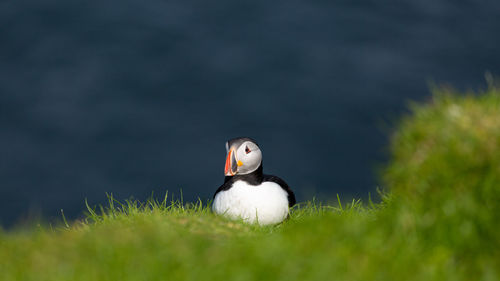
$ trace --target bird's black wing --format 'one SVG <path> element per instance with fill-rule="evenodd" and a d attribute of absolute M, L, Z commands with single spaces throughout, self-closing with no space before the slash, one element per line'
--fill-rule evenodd
<path fill-rule="evenodd" d="M 263 180 L 263 181 L 267 181 L 276 183 L 282 187 L 287 193 L 288 195 L 289 207 L 291 207 L 296 204 L 296 201 L 294 193 L 290 188 L 286 182 L 282 179 L 276 176 L 270 175 L 264 175 Z"/>
<path fill-rule="evenodd" d="M 213 196 L 213 200 L 217 194 L 218 193 L 222 191 L 223 191 L 227 190 L 231 188 L 233 183 L 232 181 L 227 181 L 219 187 L 216 191 Z"/>

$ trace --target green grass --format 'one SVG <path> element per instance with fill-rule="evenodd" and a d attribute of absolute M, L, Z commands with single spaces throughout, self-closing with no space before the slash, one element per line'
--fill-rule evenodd
<path fill-rule="evenodd" d="M 355 202 L 326 207 L 314 202 L 302 203 L 293 209 L 289 220 L 277 226 L 260 227 L 214 216 L 207 205 L 200 202 L 185 204 L 176 201 L 152 199 L 144 203 L 133 201 L 119 202 L 111 197 L 107 207 L 89 207 L 87 219 L 62 224 L 56 227 L 43 226 L 0 232 L 0 280 L 286 280 L 500 280 L 500 90 L 491 87 L 479 95 L 459 95 L 449 90 L 436 90 L 431 103 L 412 105 L 412 113 L 403 118 L 391 140 L 391 161 L 383 173 L 384 190 L 380 204 Z"/>

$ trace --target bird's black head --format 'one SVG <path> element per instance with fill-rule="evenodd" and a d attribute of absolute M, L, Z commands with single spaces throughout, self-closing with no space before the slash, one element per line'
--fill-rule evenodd
<path fill-rule="evenodd" d="M 255 171 L 261 167 L 262 159 L 262 154 L 258 145 L 255 140 L 247 137 L 242 137 L 238 138 L 234 138 L 226 142 L 226 149 L 227 153 L 224 173 L 227 176 L 244 175 L 249 174 Z"/>

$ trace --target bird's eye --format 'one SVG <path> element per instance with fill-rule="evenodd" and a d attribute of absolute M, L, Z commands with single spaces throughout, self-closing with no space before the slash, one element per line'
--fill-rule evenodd
<path fill-rule="evenodd" d="M 250 153 L 251 151 L 248 147 L 247 145 L 245 149 L 246 154 Z"/>

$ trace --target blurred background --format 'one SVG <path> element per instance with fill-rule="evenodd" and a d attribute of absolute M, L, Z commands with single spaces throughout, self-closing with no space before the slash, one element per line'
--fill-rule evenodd
<path fill-rule="evenodd" d="M 62 208 L 68 218 L 76 218 L 85 208 L 85 197 L 91 205 L 106 202 L 106 191 L 121 199 L 132 197 L 145 200 L 153 192 L 161 198 L 166 190 L 178 195 L 181 189 L 185 201 L 208 200 L 223 181 L 226 139 L 246 135 L 257 140 L 263 150 L 265 172 L 283 177 L 296 193 L 300 202 L 314 197 L 325 202 L 336 196 L 365 198 L 378 187 L 376 170 L 384 164 L 390 128 L 405 111 L 408 100 L 422 101 L 430 98 L 429 83 L 446 83 L 463 90 L 485 87 L 484 72 L 500 73 L 500 2 L 428 0 L 400 1 L 200 1 L 124 0 L 118 1 L 8 0 L 0 2 L 0 225 L 6 227 L 31 217 L 58 218 Z"/>

